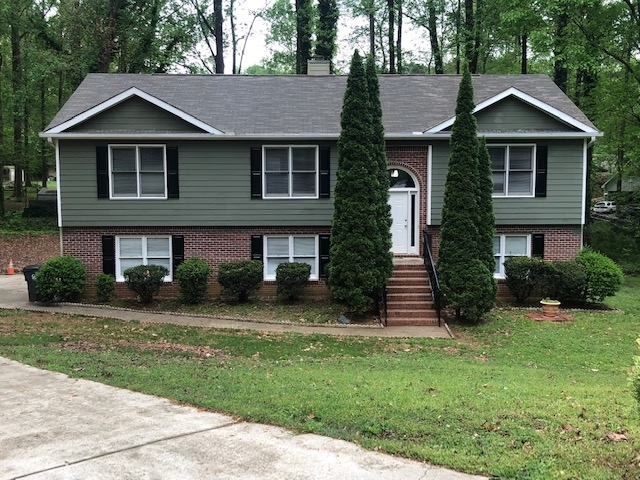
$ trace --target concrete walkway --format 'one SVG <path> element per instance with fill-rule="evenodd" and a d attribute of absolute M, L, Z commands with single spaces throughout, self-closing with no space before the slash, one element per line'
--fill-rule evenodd
<path fill-rule="evenodd" d="M 28 302 L 27 284 L 22 273 L 13 275 L 0 275 L 0 308 L 64 313 L 103 318 L 113 318 L 128 321 L 139 321 L 143 323 L 169 323 L 183 325 L 219 328 L 244 329 L 267 332 L 296 332 L 312 334 L 348 335 L 374 337 L 392 337 L 401 338 L 405 337 L 424 338 L 452 338 L 445 327 L 429 326 L 396 326 L 387 328 L 372 326 L 359 326 L 355 325 L 333 326 L 288 324 L 248 321 L 175 314 L 153 313 L 106 308 L 92 305 L 66 304 L 52 306 Z"/>
<path fill-rule="evenodd" d="M 0 480 L 17 479 L 43 480 L 198 479 L 344 479 L 461 480 L 482 478 L 362 449 L 351 443 L 311 434 L 297 435 L 281 428 L 238 421 L 231 417 L 174 404 L 167 400 L 31 367 L 0 357 Z M 28 303 L 24 277 L 0 276 L 0 308 L 20 308 L 156 322 L 165 322 L 225 328 L 244 328 L 275 331 L 291 331 L 293 326 L 238 322 L 168 315 L 143 314 L 80 306 L 44 307 Z M 330 328 L 308 327 L 302 330 L 297 331 L 349 334 L 373 334 L 379 336 L 416 336 L 407 331 L 402 335 L 384 335 L 390 330 L 359 327 Z"/>

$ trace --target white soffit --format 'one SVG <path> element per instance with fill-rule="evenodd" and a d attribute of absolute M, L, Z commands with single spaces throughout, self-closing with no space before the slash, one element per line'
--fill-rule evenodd
<path fill-rule="evenodd" d="M 508 97 L 512 96 L 540 110 L 561 121 L 582 131 L 599 137 L 599 131 L 579 121 L 558 109 L 523 92 L 513 86 L 497 95 L 486 100 L 477 105 L 473 111 L 474 114 Z M 455 120 L 455 116 L 448 120 L 433 127 L 422 133 L 436 133 L 452 126 Z"/>
<path fill-rule="evenodd" d="M 132 87 L 127 90 L 115 96 L 56 126 L 46 131 L 45 134 L 54 134 L 61 133 L 105 111 L 134 96 L 141 98 L 158 107 L 205 131 L 210 134 L 223 134 L 224 132 L 220 131 L 177 108 L 135 87 Z"/>

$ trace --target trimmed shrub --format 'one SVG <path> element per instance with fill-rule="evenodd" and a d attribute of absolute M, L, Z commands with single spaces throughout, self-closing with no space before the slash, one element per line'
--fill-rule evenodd
<path fill-rule="evenodd" d="M 262 283 L 263 271 L 263 262 L 255 260 L 245 260 L 241 261 L 225 262 L 220 265 L 218 271 L 218 281 L 225 292 L 236 297 L 241 302 L 246 301 L 251 294 L 258 290 Z"/>
<path fill-rule="evenodd" d="M 111 300 L 114 294 L 115 290 L 115 277 L 109 274 L 101 273 L 97 275 L 95 282 L 97 300 L 101 302 L 107 302 Z"/>
<path fill-rule="evenodd" d="M 613 296 L 619 289 L 624 278 L 624 276 L 620 268 L 609 258 L 588 248 L 583 248 L 578 255 L 577 260 L 584 268 L 586 275 L 586 283 L 583 295 L 583 300 L 600 302 L 609 296 Z"/>
<path fill-rule="evenodd" d="M 307 283 L 310 277 L 311 267 L 309 264 L 300 262 L 291 262 L 289 263 L 281 263 L 276 270 L 277 295 L 285 297 L 289 300 L 292 301 L 299 297 Z"/>
<path fill-rule="evenodd" d="M 129 268 L 124 271 L 125 282 L 128 288 L 134 292 L 139 296 L 139 301 L 144 304 L 149 304 L 153 302 L 153 297 L 159 292 L 160 288 L 164 282 L 164 278 L 169 272 L 166 267 L 157 265 L 139 265 L 134 267 Z"/>
<path fill-rule="evenodd" d="M 583 265 L 575 260 L 569 260 L 565 261 L 557 261 L 553 263 L 556 273 L 556 284 L 554 285 L 555 291 L 553 298 L 562 301 L 582 301 L 586 285 L 587 275 Z"/>
<path fill-rule="evenodd" d="M 80 296 L 84 291 L 86 282 L 86 269 L 82 262 L 78 259 L 68 255 L 53 258 L 43 263 L 36 273 L 36 286 L 39 298 L 43 301 L 48 302 L 64 302 L 73 300 Z"/>
<path fill-rule="evenodd" d="M 516 299 L 517 303 L 522 303 L 529 297 L 530 297 L 538 285 L 543 267 L 543 262 L 540 258 L 519 256 L 506 259 L 504 263 L 505 273 L 505 282 L 507 286 Z"/>
<path fill-rule="evenodd" d="M 448 284 L 448 292 L 453 292 L 457 302 L 451 306 L 456 309 L 456 314 L 460 313 L 459 317 L 468 322 L 477 322 L 481 320 L 483 315 L 489 312 L 494 305 L 497 287 L 496 283 L 488 269 L 482 261 L 474 258 L 469 264 L 461 263 L 457 263 L 451 266 L 450 272 L 452 276 Z M 489 278 L 492 280 L 479 282 L 478 277 L 485 279 Z"/>
<path fill-rule="evenodd" d="M 211 269 L 209 265 L 203 258 L 193 257 L 184 261 L 176 268 L 175 277 L 178 283 L 182 295 L 182 299 L 185 303 L 194 304 L 202 302 L 205 296 L 208 280 L 211 273 Z"/>

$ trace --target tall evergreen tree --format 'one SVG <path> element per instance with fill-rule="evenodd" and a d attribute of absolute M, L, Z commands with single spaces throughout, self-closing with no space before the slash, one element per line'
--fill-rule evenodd
<path fill-rule="evenodd" d="M 313 26 L 313 18 L 314 20 L 312 0 L 295 0 L 296 14 L 296 74 L 307 74 L 307 61 L 311 58 Z"/>
<path fill-rule="evenodd" d="M 493 241 L 495 234 L 495 216 L 493 210 L 493 201 L 492 199 L 493 187 L 491 161 L 485 137 L 481 137 L 478 146 L 478 192 L 477 196 L 478 204 L 478 212 L 476 224 L 478 231 L 478 245 L 477 247 L 478 257 L 486 266 L 489 271 L 493 272 L 495 268 L 495 261 L 493 249 Z M 493 285 L 496 293 L 497 291 L 497 286 L 494 280 Z M 495 299 L 495 292 L 493 296 Z"/>
<path fill-rule="evenodd" d="M 389 194 L 390 182 L 387 167 L 386 146 L 384 128 L 382 122 L 382 111 L 379 85 L 374 58 L 368 55 L 366 65 L 366 73 L 368 88 L 372 127 L 371 150 L 371 169 L 375 168 L 378 182 L 377 191 L 378 196 L 375 206 L 378 211 L 375 217 L 377 224 L 377 237 L 375 237 L 377 253 L 374 258 L 378 278 L 376 288 L 378 293 L 382 293 L 387 280 L 392 275 L 393 263 L 391 228 L 392 221 L 389 202 Z"/>
<path fill-rule="evenodd" d="M 455 121 L 453 125 L 450 143 L 451 149 L 445 189 L 438 262 L 441 287 L 448 303 L 456 309 L 457 317 L 461 315 L 470 320 L 477 320 L 493 306 L 495 291 L 493 273 L 487 266 L 484 257 L 480 258 L 478 251 L 479 236 L 478 225 L 480 211 L 478 198 L 479 186 L 479 173 L 477 129 L 476 121 L 472 113 L 474 108 L 472 80 L 468 67 L 465 63 L 457 100 Z"/>
<path fill-rule="evenodd" d="M 372 128 L 371 108 L 367 80 L 362 60 L 357 49 L 352 58 L 341 114 L 341 131 L 338 143 L 338 154 L 339 160 L 336 178 L 330 254 L 331 258 L 328 281 L 331 292 L 335 299 L 345 304 L 350 312 L 363 313 L 372 307 L 380 276 L 377 271 L 374 260 L 379 251 L 375 239 L 378 235 L 378 223 L 376 218 L 379 213 L 376 203 L 379 199 L 378 189 L 379 181 L 376 168 L 372 168 L 371 150 Z"/>
<path fill-rule="evenodd" d="M 339 17 L 339 12 L 336 0 L 318 0 L 318 22 L 316 32 L 316 36 L 315 55 L 330 61 L 331 71 L 333 74 L 333 61 L 337 48 L 337 24 Z"/>

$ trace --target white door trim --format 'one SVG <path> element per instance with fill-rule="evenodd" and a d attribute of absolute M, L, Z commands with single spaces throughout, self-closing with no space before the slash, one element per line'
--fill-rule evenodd
<path fill-rule="evenodd" d="M 390 188 L 389 193 L 389 202 L 391 206 L 394 198 L 399 198 L 400 194 L 405 194 L 406 212 L 401 213 L 402 218 L 393 218 L 393 205 L 392 208 L 392 252 L 399 255 L 406 254 L 419 254 L 419 238 L 420 200 L 418 182 L 413 173 L 405 168 L 396 166 L 389 166 L 387 170 L 401 170 L 409 174 L 413 180 L 415 187 L 405 188 Z M 405 223 L 406 218 L 406 240 L 399 242 L 393 240 L 393 235 L 399 235 L 393 229 L 398 226 L 396 222 Z"/>

